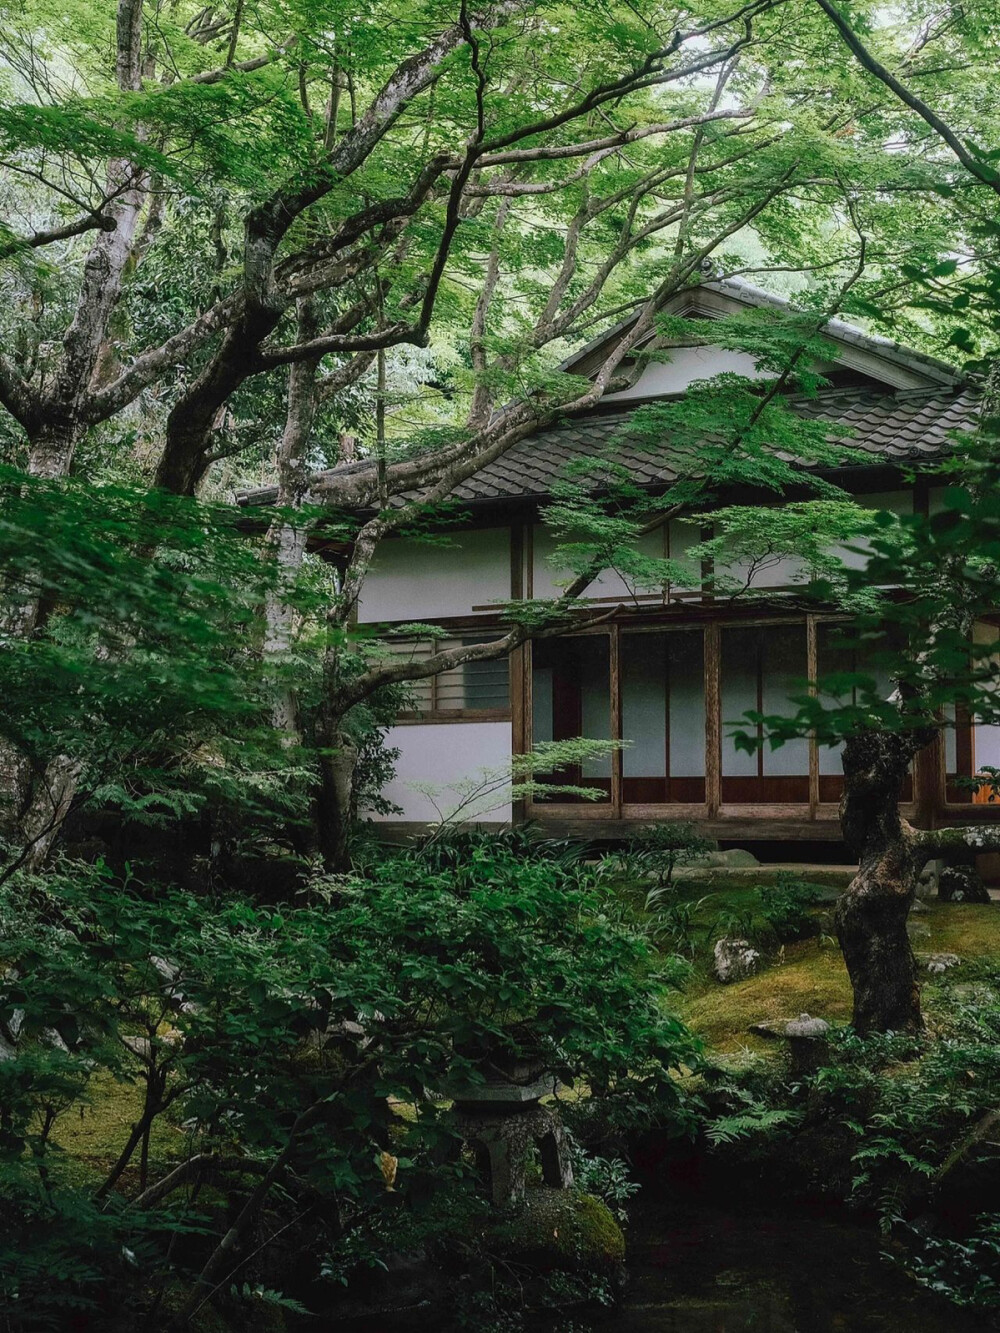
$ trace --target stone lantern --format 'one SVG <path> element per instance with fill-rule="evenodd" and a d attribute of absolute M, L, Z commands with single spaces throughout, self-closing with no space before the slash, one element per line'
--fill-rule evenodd
<path fill-rule="evenodd" d="M 793 1075 L 804 1076 L 812 1074 L 829 1062 L 829 1023 L 804 1013 L 785 1025 L 784 1035 L 788 1041 Z"/>
<path fill-rule="evenodd" d="M 527 1163 L 533 1146 L 538 1147 L 544 1184 L 553 1188 L 568 1189 L 574 1183 L 564 1132 L 558 1113 L 541 1103 L 541 1098 L 555 1093 L 559 1085 L 556 1076 L 536 1063 L 504 1061 L 502 1066 L 492 1061 L 485 1069 L 485 1081 L 452 1090 L 455 1128 L 472 1149 L 495 1206 L 502 1207 L 524 1199 Z"/>

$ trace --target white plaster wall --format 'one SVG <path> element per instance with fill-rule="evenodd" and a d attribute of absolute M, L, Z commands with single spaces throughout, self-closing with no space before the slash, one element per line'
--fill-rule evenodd
<path fill-rule="evenodd" d="M 383 790 L 383 794 L 403 810 L 401 815 L 372 816 L 377 821 L 433 822 L 441 818 L 429 795 L 414 788 L 413 783 L 432 784 L 439 789 L 475 777 L 484 769 L 496 769 L 509 763 L 512 749 L 511 723 L 507 722 L 416 724 L 391 728 L 386 737 L 386 746 L 400 750 L 394 777 Z M 497 808 L 474 815 L 473 822 L 503 822 L 511 819 L 511 805 L 509 800 Z M 432 794 L 442 812 L 447 814 L 458 805 L 462 795 L 449 790 L 437 790 Z"/>
<path fill-rule="evenodd" d="M 876 510 L 882 510 L 900 515 L 913 514 L 913 491 L 906 489 L 857 495 L 853 497 L 856 503 L 865 508 Z M 861 568 L 868 563 L 865 553 L 868 544 L 860 539 L 849 544 L 857 549 L 852 551 L 842 546 L 833 547 L 833 551 L 848 568 Z"/>
<path fill-rule="evenodd" d="M 694 381 L 707 379 L 724 372 L 735 373 L 752 379 L 767 378 L 770 373 L 759 371 L 753 358 L 748 353 L 731 351 L 711 346 L 669 348 L 669 361 L 650 362 L 630 388 L 605 396 L 601 402 L 627 401 L 631 399 L 678 394 Z"/>
<path fill-rule="evenodd" d="M 671 520 L 669 524 L 669 559 L 683 563 L 691 576 L 682 580 L 672 588 L 673 592 L 698 589 L 701 583 L 701 561 L 688 559 L 687 552 L 702 542 L 702 528 L 700 524 L 683 520 Z"/>
<path fill-rule="evenodd" d="M 566 571 L 561 570 L 551 561 L 558 543 L 543 525 L 535 525 L 532 544 L 533 554 L 532 585 L 533 597 L 541 599 L 558 596 L 572 576 Z M 656 588 L 634 588 L 614 570 L 607 570 L 591 583 L 585 595 L 585 600 L 620 597 L 624 599 L 631 598 L 636 591 L 640 595 L 660 590 Z M 683 560 L 685 550 L 700 541 L 700 529 L 689 523 L 674 521 L 670 523 L 669 552 L 670 559 Z M 667 556 L 662 526 L 638 537 L 636 547 L 639 553 L 649 558 L 661 560 Z M 700 571 L 692 564 L 692 585 Z"/>
<path fill-rule="evenodd" d="M 804 562 L 795 556 L 771 559 L 755 570 L 751 585 L 756 588 L 793 586 L 808 581 L 808 569 Z M 864 508 L 887 511 L 896 514 L 909 514 L 913 512 L 913 491 L 902 489 L 854 496 L 855 502 Z M 836 544 L 831 549 L 831 553 L 838 557 L 848 568 L 862 568 L 867 562 L 866 549 L 867 543 L 860 539 L 844 545 Z M 724 557 L 716 562 L 718 572 L 741 583 L 746 582 L 750 567 L 750 562 L 736 560 L 728 561 Z"/>
<path fill-rule="evenodd" d="M 746 585 L 756 588 L 772 587 L 782 588 L 808 581 L 807 568 L 804 561 L 794 556 L 769 558 L 756 564 L 750 579 L 751 562 L 729 558 L 724 545 L 722 554 L 715 562 L 717 577 L 735 580 L 741 586 Z"/>
<path fill-rule="evenodd" d="M 509 527 L 461 531 L 449 535 L 446 546 L 397 537 L 382 544 L 366 580 L 359 609 L 359 620 L 363 623 L 378 621 L 420 621 L 442 616 L 470 614 L 472 608 L 510 599 L 511 584 Z"/>

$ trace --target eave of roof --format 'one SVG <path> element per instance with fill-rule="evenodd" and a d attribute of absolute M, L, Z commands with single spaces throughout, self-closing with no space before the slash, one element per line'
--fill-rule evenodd
<path fill-rule="evenodd" d="M 905 346 L 883 336 L 866 332 L 838 318 L 831 318 L 821 330 L 832 339 L 889 361 L 942 386 L 958 386 L 966 382 L 966 377 L 955 367 L 941 359 Z M 699 313 L 715 319 L 723 312 L 705 306 L 699 299 L 706 292 L 747 308 L 789 311 L 794 309 L 791 302 L 740 278 L 703 280 L 677 293 L 664 304 L 664 313 Z M 638 316 L 634 314 L 621 320 L 598 335 L 562 362 L 559 369 L 570 374 L 595 351 L 631 328 Z M 652 331 L 640 346 L 646 346 L 657 337 Z"/>
<path fill-rule="evenodd" d="M 831 388 L 811 398 L 791 398 L 790 403 L 805 416 L 824 418 L 853 432 L 848 444 L 872 455 L 872 467 L 926 464 L 945 449 L 953 432 L 971 427 L 976 419 L 979 395 L 965 377 L 945 362 L 833 318 L 824 327 L 830 338 L 892 363 L 921 378 L 926 387 L 882 391 L 875 387 Z M 608 453 L 612 437 L 624 427 L 641 400 L 605 402 L 587 412 L 538 431 L 455 487 L 450 498 L 465 504 L 501 506 L 505 504 L 545 500 L 571 460 Z M 664 309 L 698 310 L 698 301 L 715 298 L 715 309 L 702 308 L 710 319 L 722 313 L 720 302 L 755 308 L 790 309 L 790 303 L 740 279 L 706 280 L 677 294 Z M 627 443 L 612 447 L 610 458 L 631 468 L 636 482 L 652 489 L 669 485 L 677 477 L 663 448 L 629 447 Z M 605 343 L 630 328 L 637 316 L 632 315 L 599 335 L 561 365 L 571 372 Z M 316 490 L 329 490 L 336 479 L 358 473 L 372 464 L 363 458 L 315 475 Z M 248 506 L 274 504 L 278 487 L 270 486 L 238 493 L 237 503 Z M 415 492 L 394 498 L 400 504 L 420 498 Z"/>

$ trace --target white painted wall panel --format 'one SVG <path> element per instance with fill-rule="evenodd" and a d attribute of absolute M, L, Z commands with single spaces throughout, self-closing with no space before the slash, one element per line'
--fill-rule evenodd
<path fill-rule="evenodd" d="M 856 503 L 862 507 L 874 510 L 883 510 L 900 515 L 913 514 L 913 491 L 906 489 L 857 495 L 853 497 Z M 848 544 L 857 549 L 852 550 L 845 546 L 834 546 L 833 551 L 848 568 L 862 568 L 869 562 L 865 553 L 868 544 L 861 539 Z"/>
<path fill-rule="evenodd" d="M 760 589 L 767 587 L 781 588 L 798 585 L 808 581 L 807 565 L 800 558 L 792 556 L 775 556 L 752 562 L 728 557 L 724 548 L 723 555 L 715 561 L 716 572 L 722 586 L 722 580 L 733 580 L 740 588 L 747 586 Z"/>
<path fill-rule="evenodd" d="M 449 534 L 447 546 L 400 538 L 382 544 L 367 578 L 358 612 L 361 623 L 377 621 L 421 621 L 437 617 L 469 614 L 474 606 L 483 606 L 510 598 L 510 529 L 502 528 L 461 531 Z"/>
<path fill-rule="evenodd" d="M 509 763 L 512 747 L 511 723 L 507 722 L 479 722 L 475 723 L 419 724 L 390 728 L 386 738 L 386 746 L 400 749 L 395 776 L 384 789 L 385 797 L 403 809 L 403 815 L 373 816 L 377 820 L 421 822 L 435 822 L 440 817 L 429 795 L 414 788 L 413 783 L 431 784 L 440 789 L 477 776 L 482 769 L 497 769 Z M 459 804 L 460 795 L 449 790 L 434 791 L 434 800 L 446 815 Z M 512 804 L 508 801 L 495 810 L 482 812 L 476 819 L 489 822 L 510 821 Z"/>
<path fill-rule="evenodd" d="M 745 352 L 727 351 L 719 347 L 699 346 L 695 347 L 678 347 L 669 350 L 670 360 L 665 362 L 650 362 L 630 388 L 604 396 L 603 403 L 682 393 L 693 381 L 707 379 L 724 372 L 733 373 L 753 379 L 767 378 L 769 373 L 759 371 L 753 358 Z"/>
<path fill-rule="evenodd" d="M 558 597 L 572 576 L 552 562 L 558 543 L 542 524 L 537 524 L 533 536 L 532 597 Z M 603 597 L 632 597 L 634 593 L 660 592 L 659 588 L 636 588 L 613 569 L 605 569 L 604 573 L 595 579 L 585 594 L 588 600 Z M 683 559 L 685 549 L 700 540 L 700 530 L 689 524 L 671 523 L 671 559 Z M 644 533 L 636 541 L 636 550 L 650 560 L 664 560 L 667 555 L 665 550 L 663 526 Z"/>

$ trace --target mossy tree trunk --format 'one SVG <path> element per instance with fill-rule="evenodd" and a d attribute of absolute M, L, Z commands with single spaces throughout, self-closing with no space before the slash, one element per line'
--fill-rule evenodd
<path fill-rule="evenodd" d="M 923 1024 L 914 958 L 906 926 L 920 871 L 929 856 L 899 813 L 900 793 L 914 755 L 930 738 L 922 734 L 873 731 L 859 732 L 846 740 L 843 757 L 845 784 L 840 813 L 845 842 L 859 862 L 859 870 L 836 906 L 835 918 L 837 933 L 852 985 L 854 1001 L 852 1024 L 858 1033 L 919 1030 Z"/>
<path fill-rule="evenodd" d="M 328 873 L 345 873 L 351 869 L 350 840 L 354 809 L 353 786 L 358 757 L 357 749 L 351 740 L 339 732 L 321 750 L 319 763 L 320 779 L 317 800 L 316 828 L 318 845 L 324 868 Z"/>

